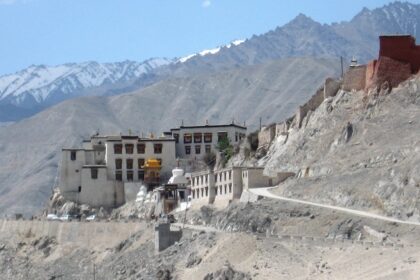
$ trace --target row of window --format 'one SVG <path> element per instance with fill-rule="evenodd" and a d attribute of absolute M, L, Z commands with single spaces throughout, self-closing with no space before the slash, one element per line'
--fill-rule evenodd
<path fill-rule="evenodd" d="M 122 169 L 123 161 L 122 159 L 115 159 L 115 169 Z M 133 166 L 134 159 L 126 159 L 126 169 L 134 169 Z M 138 160 L 137 158 L 138 164 L 138 168 L 141 169 L 145 164 L 145 159 L 143 158 L 139 158 Z M 160 165 L 162 165 L 162 159 L 158 158 L 155 160 L 159 161 Z"/>
<path fill-rule="evenodd" d="M 201 154 L 201 145 L 196 145 L 195 147 L 194 145 L 195 153 L 196 154 Z M 185 146 L 185 153 L 186 155 L 190 155 L 191 153 L 191 146 Z M 205 145 L 205 153 L 210 153 L 211 151 L 211 145 Z"/>
<path fill-rule="evenodd" d="M 187 133 L 183 134 L 183 143 L 188 144 L 195 142 L 193 143 L 212 143 L 213 141 L 213 134 L 211 133 L 204 133 L 198 132 L 196 133 Z M 218 132 L 217 135 L 218 142 L 228 138 L 228 133 L 226 132 Z M 180 135 L 175 133 L 173 136 L 175 139 L 176 143 L 179 143 L 179 137 Z"/>
<path fill-rule="evenodd" d="M 122 171 L 116 171 L 115 174 L 115 180 L 118 181 L 122 181 L 123 179 L 123 175 Z M 127 171 L 126 174 L 127 181 L 133 181 L 134 179 L 134 172 L 132 171 Z M 138 180 L 144 180 L 144 172 L 143 170 L 139 170 L 138 173 Z"/>
<path fill-rule="evenodd" d="M 134 144 L 124 144 L 126 145 L 120 144 L 114 144 L 114 154 L 122 154 L 123 152 L 123 146 L 125 149 L 125 153 L 128 154 L 133 154 L 134 152 Z M 157 154 L 162 154 L 163 144 L 159 143 L 156 143 L 154 144 L 153 145 L 154 153 Z M 139 154 L 144 154 L 146 149 L 146 144 L 144 143 L 140 143 L 136 145 L 138 155 Z"/>
<path fill-rule="evenodd" d="M 216 182 L 221 182 L 222 180 L 226 181 L 227 179 L 231 180 L 232 178 L 232 171 L 230 170 L 228 171 L 226 171 L 214 174 L 215 183 Z M 200 175 L 202 176 L 193 177 L 191 182 L 192 186 L 196 186 L 200 184 L 200 181 L 202 185 L 203 184 L 208 182 L 208 176 L 210 175 Z"/>
<path fill-rule="evenodd" d="M 224 186 L 220 185 L 215 187 L 215 196 L 220 195 L 231 193 L 232 193 L 232 184 L 227 185 L 225 184 Z M 209 195 L 209 188 L 207 187 L 199 189 L 193 190 L 192 191 L 192 197 L 193 199 L 202 197 L 208 197 Z M 223 192 L 224 189 L 224 194 Z"/>

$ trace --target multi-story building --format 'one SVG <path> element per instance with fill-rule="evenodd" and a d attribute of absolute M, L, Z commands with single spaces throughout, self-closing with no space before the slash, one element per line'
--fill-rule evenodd
<path fill-rule="evenodd" d="M 106 207 L 117 207 L 125 202 L 125 188 L 133 182 L 143 182 L 145 174 L 144 167 L 147 160 L 152 159 L 158 160 L 160 164 L 160 171 L 163 178 L 167 175 L 168 179 L 172 168 L 176 165 L 175 152 L 175 139 L 171 138 L 140 138 L 137 136 L 93 136 L 90 140 L 83 141 L 83 148 L 79 149 L 62 149 L 62 156 L 60 174 L 60 190 L 65 199 L 83 204 L 88 204 L 95 207 L 103 206 Z"/>
<path fill-rule="evenodd" d="M 221 203 L 225 202 L 225 204 L 234 199 L 239 199 L 242 192 L 241 174 L 242 170 L 241 168 L 234 167 L 215 171 L 205 171 L 193 173 L 191 175 L 191 198 L 194 203 L 208 204 L 212 204 L 216 202 Z"/>
<path fill-rule="evenodd" d="M 207 124 L 203 126 L 181 126 L 178 128 L 170 129 L 172 130 L 166 134 L 171 136 L 175 139 L 176 147 L 176 154 L 178 158 L 200 159 L 207 153 L 209 153 L 215 150 L 216 146 L 221 140 L 226 139 L 233 145 L 238 144 L 246 135 L 247 130 L 245 126 L 241 126 L 233 123 L 226 125 L 209 125 Z"/>
<path fill-rule="evenodd" d="M 267 187 L 276 185 L 283 181 L 289 177 L 294 175 L 294 173 L 279 173 L 274 177 L 267 176 L 263 174 L 264 168 L 260 167 L 232 167 L 215 171 L 204 171 L 191 173 L 191 200 L 193 205 L 212 204 L 223 206 L 236 199 L 240 199 L 243 191 L 252 188 Z"/>

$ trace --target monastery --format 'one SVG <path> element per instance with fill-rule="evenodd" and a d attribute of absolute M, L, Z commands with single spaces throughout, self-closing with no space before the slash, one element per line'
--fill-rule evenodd
<path fill-rule="evenodd" d="M 185 165 L 186 173 L 179 165 L 183 163 L 202 162 L 205 154 L 218 153 L 217 144 L 226 140 L 233 146 L 238 146 L 246 137 L 247 128 L 234 123 L 222 125 L 211 125 L 207 124 L 200 126 L 181 126 L 164 133 L 161 137 L 142 137 L 129 135 L 109 136 L 96 135 L 85 141 L 80 149 L 62 149 L 59 189 L 66 200 L 95 207 L 115 208 L 131 200 L 143 201 L 149 196 L 156 204 L 156 214 L 170 212 L 178 208 L 184 209 L 191 204 L 199 205 L 210 204 L 218 206 L 226 206 L 233 200 L 241 199 L 249 188 L 273 186 L 296 174 L 288 172 L 279 173 L 272 177 L 264 175 L 262 167 L 231 167 L 218 170 L 213 170 L 208 166 L 198 171 L 191 169 L 191 165 Z M 328 78 L 322 86 L 309 101 L 299 107 L 295 115 L 281 123 L 263 127 L 258 134 L 258 149 L 267 150 L 275 137 L 287 142 L 289 130 L 293 127 L 298 129 L 305 126 L 305 122 L 312 112 L 326 99 L 337 94 L 340 89 L 347 91 L 369 90 L 382 87 L 385 83 L 389 89 L 394 87 L 420 70 L 420 46 L 415 45 L 415 38 L 408 35 L 379 36 L 380 46 L 379 57 L 365 65 L 358 65 L 355 59 L 342 79 Z"/>

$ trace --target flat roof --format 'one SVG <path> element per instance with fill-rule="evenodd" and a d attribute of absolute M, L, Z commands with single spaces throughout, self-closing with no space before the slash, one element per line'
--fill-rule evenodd
<path fill-rule="evenodd" d="M 163 138 L 143 138 L 136 136 L 131 136 L 129 137 L 123 136 L 120 138 L 107 139 L 106 142 L 122 142 L 122 140 L 136 140 L 139 142 L 148 142 L 165 141 L 175 141 L 175 139 L 173 138 L 161 137 Z"/>
<path fill-rule="evenodd" d="M 105 165 L 83 165 L 82 168 L 107 168 L 107 166 Z"/>
<path fill-rule="evenodd" d="M 174 128 L 170 130 L 173 131 L 183 129 L 187 129 L 204 128 L 213 128 L 230 127 L 234 127 L 242 129 L 248 129 L 244 126 L 242 126 L 235 124 L 226 124 L 222 125 L 211 125 L 193 126 L 181 126 L 178 128 Z"/>
<path fill-rule="evenodd" d="M 409 34 L 387 34 L 385 35 L 381 35 L 378 37 L 408 37 L 415 38 L 415 37 Z"/>
<path fill-rule="evenodd" d="M 62 151 L 95 151 L 92 149 L 76 148 L 75 148 L 62 148 Z"/>

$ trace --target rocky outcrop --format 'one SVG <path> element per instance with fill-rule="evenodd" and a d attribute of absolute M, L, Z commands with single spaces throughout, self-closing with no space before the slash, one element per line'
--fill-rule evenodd
<path fill-rule="evenodd" d="M 290 171 L 298 174 L 295 178 L 289 179 L 281 185 L 277 192 L 282 195 L 334 205 L 338 205 L 351 208 L 373 210 L 383 214 L 409 220 L 420 221 L 420 205 L 418 201 L 420 194 L 420 178 L 417 171 L 420 165 L 420 144 L 419 140 L 420 123 L 416 120 L 420 119 L 420 77 L 403 82 L 398 88 L 385 87 L 380 89 L 380 95 L 375 91 L 367 94 L 363 91 L 357 92 L 340 91 L 335 97 L 326 99 L 317 109 L 303 119 L 301 129 L 296 124 L 289 127 L 287 142 L 283 136 L 278 136 L 273 142 L 265 158 L 259 161 L 259 165 L 266 165 L 265 172 L 271 174 Z"/>

